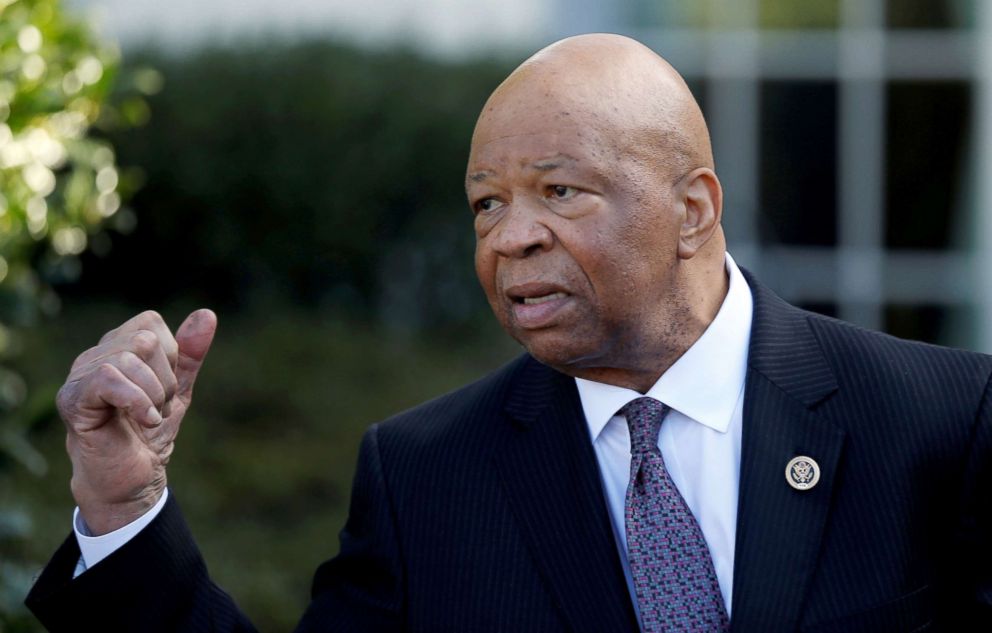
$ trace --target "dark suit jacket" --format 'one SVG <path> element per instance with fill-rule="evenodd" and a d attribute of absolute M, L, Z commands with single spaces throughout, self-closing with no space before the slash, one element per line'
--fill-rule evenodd
<path fill-rule="evenodd" d="M 756 302 L 746 381 L 732 619 L 733 631 L 929 631 L 992 630 L 992 357 L 898 340 L 791 307 L 749 278 Z M 638 630 L 574 381 L 525 355 L 484 379 L 370 428 L 362 443 L 348 521 L 341 535 L 341 554 L 319 567 L 300 631 L 535 632 L 609 632 Z M 56 554 L 27 599 L 29 606 L 51 630 L 240 631 L 252 628 L 228 596 L 213 584 L 173 498 L 147 530 L 76 580 L 69 580 L 80 552 L 71 536 Z M 796 455 L 812 456 L 823 470 L 818 486 L 802 493 L 786 485 L 785 464 Z"/>

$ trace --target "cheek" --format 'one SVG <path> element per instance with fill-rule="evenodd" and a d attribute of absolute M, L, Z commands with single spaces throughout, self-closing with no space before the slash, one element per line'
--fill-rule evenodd
<path fill-rule="evenodd" d="M 636 265 L 637 254 L 629 232 L 615 222 L 597 221 L 571 223 L 559 231 L 560 241 L 572 262 L 571 269 L 584 275 L 596 294 L 608 293 L 617 289 L 617 284 L 623 284 L 632 265 Z"/>
<path fill-rule="evenodd" d="M 585 227 L 572 243 L 571 254 L 588 280 L 596 303 L 603 318 L 621 318 L 624 314 L 636 311 L 636 305 L 647 296 L 653 296 L 675 257 L 676 238 L 668 236 L 669 228 L 662 226 L 657 217 L 652 219 L 636 216 L 627 216 L 624 222 L 610 222 L 594 227 Z"/>
<path fill-rule="evenodd" d="M 478 279 L 490 303 L 494 305 L 494 298 L 497 292 L 496 285 L 496 257 L 491 248 L 488 247 L 484 239 L 478 239 L 476 243 L 475 256 L 475 268 Z"/>

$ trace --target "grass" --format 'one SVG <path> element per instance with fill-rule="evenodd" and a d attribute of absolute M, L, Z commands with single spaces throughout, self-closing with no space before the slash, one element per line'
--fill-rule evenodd
<path fill-rule="evenodd" d="M 337 552 L 337 534 L 344 522 L 359 438 L 369 424 L 478 377 L 515 355 L 519 350 L 492 322 L 470 338 L 402 338 L 359 324 L 347 324 L 312 314 L 283 311 L 263 316 L 220 315 L 220 331 L 198 380 L 193 405 L 185 420 L 169 470 L 170 486 L 179 499 L 216 582 L 227 589 L 262 631 L 291 630 L 308 602 L 310 578 L 318 563 Z M 34 520 L 34 535 L 16 555 L 42 564 L 68 533 L 73 504 L 68 488 L 70 469 L 64 450 L 64 432 L 56 418 L 38 428 L 31 440 L 49 460 L 49 472 L 41 479 L 15 469 L 0 479 L 0 496 L 5 504 L 26 506 Z M 75 355 L 98 340 L 101 334 L 129 316 L 123 306 L 77 306 L 25 338 L 22 368 L 30 383 L 51 389 L 62 380 Z M 185 311 L 166 310 L 167 321 L 175 327 Z"/>

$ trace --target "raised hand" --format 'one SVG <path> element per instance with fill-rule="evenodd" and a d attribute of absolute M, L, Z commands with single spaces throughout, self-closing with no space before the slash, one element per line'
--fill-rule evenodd
<path fill-rule="evenodd" d="M 202 309 L 191 313 L 173 335 L 159 314 L 152 311 L 143 312 L 103 336 L 97 345 L 82 353 L 75 361 L 57 397 L 58 410 L 67 428 L 67 451 L 73 464 L 72 491 L 83 518 L 93 535 L 105 534 L 129 523 L 148 511 L 162 495 L 166 485 L 166 468 L 181 421 L 190 404 L 193 386 L 216 331 L 217 320 L 212 310 Z"/>

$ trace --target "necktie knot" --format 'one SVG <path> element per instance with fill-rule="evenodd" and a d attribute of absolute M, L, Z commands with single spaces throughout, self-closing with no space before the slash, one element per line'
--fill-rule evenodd
<path fill-rule="evenodd" d="M 640 397 L 630 402 L 621 409 L 620 413 L 626 418 L 630 433 L 632 454 L 646 453 L 657 449 L 658 438 L 662 422 L 670 410 L 668 406 L 653 398 L 647 397 Z"/>

